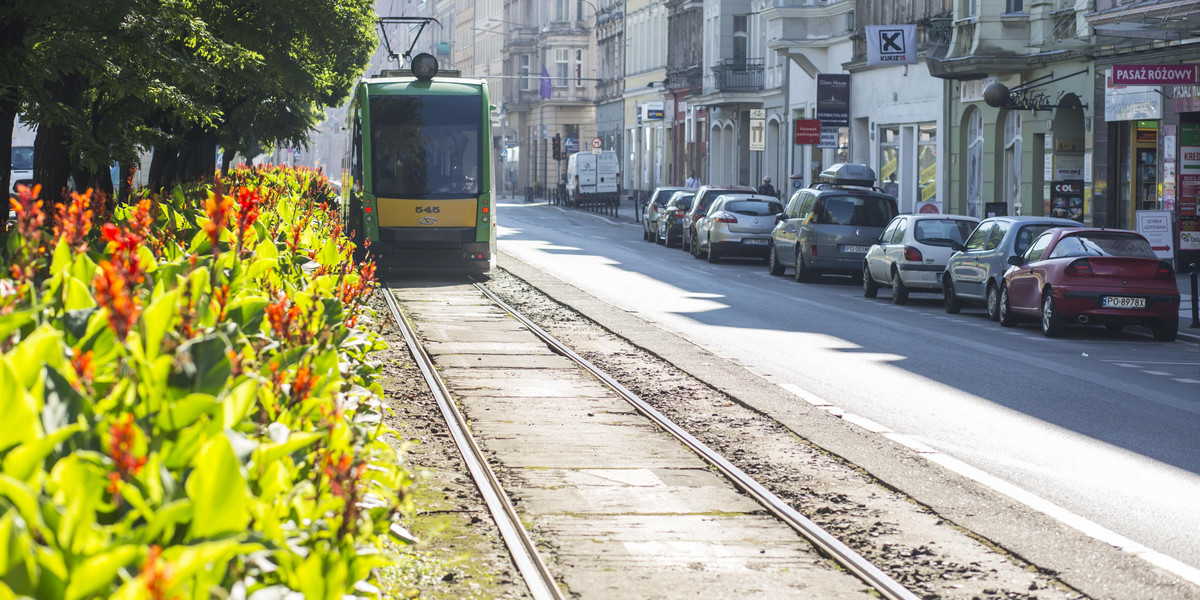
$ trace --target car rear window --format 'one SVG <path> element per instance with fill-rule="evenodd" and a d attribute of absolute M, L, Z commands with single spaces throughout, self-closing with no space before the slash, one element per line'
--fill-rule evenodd
<path fill-rule="evenodd" d="M 1031 242 L 1043 233 L 1048 230 L 1055 227 L 1061 227 L 1061 225 L 1051 224 L 1034 224 L 1022 226 L 1018 231 L 1014 243 L 1014 253 L 1020 255 L 1025 253 Z"/>
<path fill-rule="evenodd" d="M 1136 235 L 1114 232 L 1089 232 L 1067 235 L 1060 239 L 1050 257 L 1099 256 L 1133 257 L 1144 258 L 1157 258 L 1150 244 L 1144 239 Z"/>
<path fill-rule="evenodd" d="M 937 240 L 949 239 L 959 244 L 963 244 L 974 228 L 976 223 L 959 219 L 923 219 L 917 221 L 914 233 L 915 239 L 919 242 L 931 243 L 937 246 Z"/>
<path fill-rule="evenodd" d="M 725 210 L 737 214 L 752 216 L 769 216 L 779 214 L 783 211 L 781 203 L 770 201 L 755 201 L 747 200 L 728 202 L 725 205 Z"/>
<path fill-rule="evenodd" d="M 816 223 L 824 224 L 875 227 L 886 227 L 891 220 L 896 216 L 896 209 L 889 199 L 872 196 L 838 195 L 829 195 L 821 198 L 821 207 L 816 216 Z"/>

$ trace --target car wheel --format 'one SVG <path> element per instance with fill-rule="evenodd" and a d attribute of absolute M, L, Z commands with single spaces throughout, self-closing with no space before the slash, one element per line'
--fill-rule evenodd
<path fill-rule="evenodd" d="M 1047 337 L 1058 337 L 1062 335 L 1065 329 L 1065 318 L 1057 311 L 1051 290 L 1047 289 L 1044 293 L 1042 303 L 1042 317 L 1041 321 L 1043 334 Z"/>
<path fill-rule="evenodd" d="M 892 300 L 895 305 L 903 305 L 907 303 L 909 296 L 909 292 L 902 280 L 897 269 L 893 269 L 892 276 Z"/>
<path fill-rule="evenodd" d="M 665 243 L 658 229 L 656 228 L 654 232 L 653 240 L 655 244 L 661 245 Z"/>
<path fill-rule="evenodd" d="M 864 297 L 869 298 L 875 298 L 878 292 L 879 286 L 873 279 L 870 274 L 869 267 L 864 263 L 862 278 L 863 292 Z"/>
<path fill-rule="evenodd" d="M 1002 326 L 1009 327 L 1015 326 L 1017 322 L 1016 316 L 1012 313 L 1011 306 L 1011 302 L 1008 291 L 1006 286 L 1002 288 L 1000 295 L 1000 308 L 999 321 Z"/>
<path fill-rule="evenodd" d="M 962 307 L 962 301 L 957 296 L 952 282 L 947 274 L 943 274 L 943 284 L 944 304 L 946 312 L 950 314 L 955 314 L 959 313 Z"/>
<path fill-rule="evenodd" d="M 689 246 L 690 248 L 690 252 L 694 258 L 699 259 L 703 258 L 702 257 L 697 239 L 694 235 L 690 240 Z"/>
<path fill-rule="evenodd" d="M 796 282 L 807 283 L 812 281 L 813 276 L 809 268 L 805 264 L 804 262 L 802 249 L 798 248 L 796 257 L 794 278 Z"/>
<path fill-rule="evenodd" d="M 1178 324 L 1178 317 L 1171 317 L 1155 322 L 1152 327 L 1153 335 L 1154 339 L 1160 341 L 1173 341 L 1177 338 Z"/>
<path fill-rule="evenodd" d="M 715 247 L 710 240 L 708 247 L 707 254 L 707 262 L 714 264 L 719 263 L 720 259 L 721 259 L 719 251 Z"/>
<path fill-rule="evenodd" d="M 988 317 L 994 321 L 998 320 L 1000 316 L 1000 305 L 999 298 L 1000 292 L 997 286 L 993 283 L 989 283 L 986 296 L 986 304 Z"/>
<path fill-rule="evenodd" d="M 770 275 L 778 276 L 784 274 L 786 267 L 779 263 L 776 248 L 772 242 L 769 251 L 767 262 Z"/>

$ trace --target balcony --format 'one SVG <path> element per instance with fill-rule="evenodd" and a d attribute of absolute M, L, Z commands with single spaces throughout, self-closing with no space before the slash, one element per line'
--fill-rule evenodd
<path fill-rule="evenodd" d="M 671 90 L 690 89 L 698 92 L 701 88 L 703 75 L 702 69 L 698 64 L 686 67 L 678 68 L 669 68 L 667 74 L 667 82 L 666 87 Z"/>
<path fill-rule="evenodd" d="M 718 62 L 712 69 L 714 92 L 732 92 L 759 91 L 763 90 L 764 58 L 752 58 L 750 59 L 725 59 Z"/>

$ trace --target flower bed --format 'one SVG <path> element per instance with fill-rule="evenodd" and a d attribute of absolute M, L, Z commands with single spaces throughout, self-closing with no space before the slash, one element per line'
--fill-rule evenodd
<path fill-rule="evenodd" d="M 212 185 L 178 188 L 168 197 L 147 196 L 106 216 L 104 202 L 86 192 L 49 211 L 28 192 L 12 203 L 17 219 L 0 252 L 8 279 L 0 279 L 0 541 L 0 598 L 137 598 L 284 597 L 295 592 L 308 599 L 377 595 L 372 571 L 391 561 L 382 549 L 386 540 L 405 541 L 396 515 L 410 509 L 410 476 L 385 440 L 377 366 L 370 357 L 383 343 L 355 325 L 371 315 L 365 302 L 374 289 L 374 265 L 355 263 L 323 176 L 309 170 L 242 169 Z"/>

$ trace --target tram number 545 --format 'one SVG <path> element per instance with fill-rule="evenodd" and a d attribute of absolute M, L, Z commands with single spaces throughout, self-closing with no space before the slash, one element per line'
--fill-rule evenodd
<path fill-rule="evenodd" d="M 418 213 L 433 214 L 440 213 L 440 206 L 417 206 L 414 210 Z"/>

